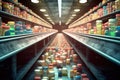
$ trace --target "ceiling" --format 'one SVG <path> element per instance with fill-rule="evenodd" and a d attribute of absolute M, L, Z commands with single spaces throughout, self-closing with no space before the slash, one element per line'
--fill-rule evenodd
<path fill-rule="evenodd" d="M 32 3 L 31 0 L 22 0 L 18 1 L 21 2 L 21 3 L 29 8 L 34 12 L 40 16 L 44 19 L 52 24 L 47 18 L 47 17 L 43 15 L 45 14 L 49 14 L 50 19 L 52 19 L 52 20 L 55 24 L 54 23 L 53 28 L 58 29 L 63 29 L 67 28 L 68 25 L 80 17 L 89 10 L 93 7 L 97 5 L 102 1 L 100 0 L 88 0 L 88 2 L 83 4 L 79 3 L 79 0 L 62 0 L 62 16 L 63 17 L 59 18 L 58 9 L 58 3 L 57 1 L 59 0 L 39 0 L 40 2 L 36 4 L 37 3 Z M 72 15 L 72 14 L 76 14 L 76 16 L 74 16 L 74 18 L 66 25 L 67 22 Z M 74 8 L 75 9 L 78 8 L 80 9 L 80 12 L 74 12 Z M 39 10 L 43 8 L 47 10 L 46 12 L 42 12 Z M 61 21 L 61 25 L 59 25 L 59 21 Z"/>

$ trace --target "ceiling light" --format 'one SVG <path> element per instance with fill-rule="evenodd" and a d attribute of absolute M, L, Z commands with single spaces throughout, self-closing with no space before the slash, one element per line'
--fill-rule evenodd
<path fill-rule="evenodd" d="M 86 0 L 79 0 L 80 3 L 86 3 L 88 1 Z"/>
<path fill-rule="evenodd" d="M 79 9 L 74 9 L 75 12 L 79 12 L 81 10 Z"/>
<path fill-rule="evenodd" d="M 46 12 L 46 9 L 40 9 L 41 12 Z"/>
<path fill-rule="evenodd" d="M 73 16 L 69 18 L 71 19 L 75 18 L 73 17 Z"/>
<path fill-rule="evenodd" d="M 61 13 L 62 7 L 62 0 L 58 0 L 58 8 L 59 14 L 59 18 L 61 18 L 62 12 Z"/>
<path fill-rule="evenodd" d="M 39 3 L 39 0 L 31 0 L 31 2 L 35 3 Z"/>
<path fill-rule="evenodd" d="M 61 25 L 61 21 L 59 21 L 59 25 Z"/>
<path fill-rule="evenodd" d="M 76 14 L 71 15 L 74 16 L 76 16 Z"/>
<path fill-rule="evenodd" d="M 51 19 L 49 17 L 46 19 Z"/>
<path fill-rule="evenodd" d="M 47 14 L 43 15 L 46 16 L 50 16 Z"/>

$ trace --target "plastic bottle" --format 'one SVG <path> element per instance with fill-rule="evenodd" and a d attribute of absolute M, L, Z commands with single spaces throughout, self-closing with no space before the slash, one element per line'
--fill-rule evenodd
<path fill-rule="evenodd" d="M 115 8 L 116 10 L 120 10 L 120 0 L 115 0 Z"/>
<path fill-rule="evenodd" d="M 119 26 L 120 26 L 120 14 L 116 14 L 116 19 L 117 21 L 116 25 Z"/>
<path fill-rule="evenodd" d="M 115 34 L 116 37 L 120 37 L 120 26 L 117 26 Z"/>
<path fill-rule="evenodd" d="M 1 26 L 2 28 L 2 36 L 6 36 L 10 35 L 10 31 L 9 30 L 10 26 L 8 26 L 4 23 L 3 22 Z"/>
<path fill-rule="evenodd" d="M 23 33 L 22 29 L 23 31 L 22 26 L 22 21 L 16 21 L 15 26 L 15 34 L 22 34 Z"/>
<path fill-rule="evenodd" d="M 116 26 L 116 19 L 109 19 L 109 29 L 110 33 L 109 31 L 110 35 L 111 36 L 115 36 Z"/>
<path fill-rule="evenodd" d="M 9 21 L 8 23 L 8 27 L 9 25 L 10 27 L 9 31 L 10 29 L 10 35 L 15 35 L 15 22 L 13 21 Z"/>
<path fill-rule="evenodd" d="M 97 34 L 101 35 L 102 31 L 102 20 L 97 20 L 96 23 Z"/>

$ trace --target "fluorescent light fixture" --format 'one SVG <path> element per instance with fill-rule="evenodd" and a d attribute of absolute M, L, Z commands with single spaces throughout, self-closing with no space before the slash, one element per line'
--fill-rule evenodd
<path fill-rule="evenodd" d="M 59 14 L 59 18 L 61 18 L 62 14 L 62 0 L 58 0 L 58 8 Z"/>
<path fill-rule="evenodd" d="M 44 16 L 50 16 L 48 14 L 44 14 Z"/>
<path fill-rule="evenodd" d="M 73 17 L 73 16 L 69 18 L 71 19 L 75 18 Z"/>
<path fill-rule="evenodd" d="M 46 9 L 40 9 L 41 12 L 46 12 Z"/>
<path fill-rule="evenodd" d="M 81 10 L 79 9 L 74 9 L 74 12 L 79 12 Z"/>
<path fill-rule="evenodd" d="M 86 3 L 88 1 L 86 0 L 79 0 L 80 3 Z"/>
<path fill-rule="evenodd" d="M 32 3 L 39 3 L 39 0 L 31 0 Z"/>
<path fill-rule="evenodd" d="M 61 25 L 61 21 L 59 21 L 59 25 Z"/>
<path fill-rule="evenodd" d="M 71 15 L 74 16 L 76 16 L 76 14 Z"/>
<path fill-rule="evenodd" d="M 46 19 L 51 19 L 49 17 Z"/>

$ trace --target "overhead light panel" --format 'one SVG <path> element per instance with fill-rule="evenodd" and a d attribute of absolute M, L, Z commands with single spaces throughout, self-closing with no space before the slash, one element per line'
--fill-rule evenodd
<path fill-rule="evenodd" d="M 62 0 L 58 0 L 58 8 L 59 14 L 59 18 L 61 18 L 62 14 Z"/>
<path fill-rule="evenodd" d="M 72 15 L 73 17 L 77 15 L 75 14 Z"/>
<path fill-rule="evenodd" d="M 79 12 L 81 10 L 79 9 L 74 9 L 74 12 Z"/>
<path fill-rule="evenodd" d="M 80 3 L 86 3 L 88 1 L 86 0 L 79 0 Z"/>
<path fill-rule="evenodd" d="M 46 16 L 50 16 L 47 14 L 43 15 Z"/>
<path fill-rule="evenodd" d="M 31 0 L 32 3 L 39 3 L 39 0 Z"/>
<path fill-rule="evenodd" d="M 40 9 L 41 12 L 46 12 L 46 9 Z"/>

